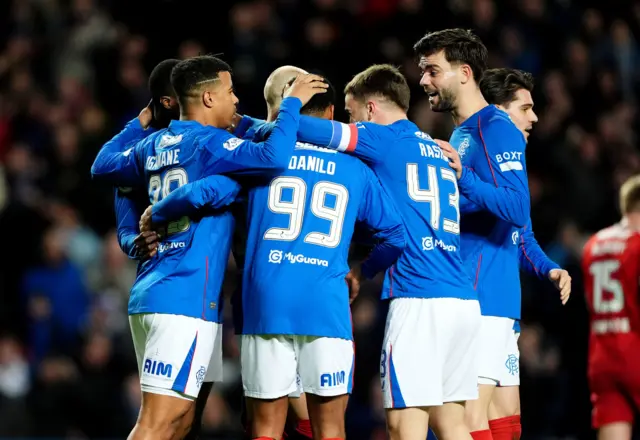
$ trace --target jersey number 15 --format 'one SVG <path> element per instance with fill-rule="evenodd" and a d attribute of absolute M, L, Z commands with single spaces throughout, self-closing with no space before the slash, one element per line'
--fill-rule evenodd
<path fill-rule="evenodd" d="M 620 265 L 619 261 L 615 260 L 605 260 L 592 263 L 589 270 L 593 278 L 593 308 L 595 312 L 600 314 L 617 313 L 621 311 L 624 307 L 624 293 L 621 283 L 613 277 L 614 273 L 619 269 Z M 609 298 L 605 298 L 605 292 L 609 294 Z"/>

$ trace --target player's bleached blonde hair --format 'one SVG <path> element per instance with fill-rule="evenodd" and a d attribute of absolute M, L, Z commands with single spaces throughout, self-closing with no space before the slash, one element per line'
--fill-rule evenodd
<path fill-rule="evenodd" d="M 304 70 L 295 66 L 286 65 L 278 68 L 272 72 L 265 83 L 264 92 L 264 98 L 270 112 L 278 110 L 282 101 L 282 96 L 285 85 L 294 77 L 300 74 L 306 74 L 308 73 Z"/>
<path fill-rule="evenodd" d="M 624 182 L 619 191 L 619 198 L 621 213 L 625 215 L 635 211 L 640 213 L 640 175 L 635 175 Z"/>

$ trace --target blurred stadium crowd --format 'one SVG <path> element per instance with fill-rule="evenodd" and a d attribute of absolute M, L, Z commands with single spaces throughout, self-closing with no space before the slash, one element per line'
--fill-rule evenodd
<path fill-rule="evenodd" d="M 622 180 L 639 171 L 638 132 L 640 2 L 580 0 L 288 0 L 220 1 L 26 0 L 0 1 L 0 229 L 3 243 L 0 281 L 0 437 L 124 438 L 136 419 L 139 401 L 139 385 L 126 314 L 127 293 L 135 278 L 135 264 L 120 251 L 114 233 L 112 189 L 92 184 L 88 170 L 100 146 L 148 103 L 147 74 L 161 59 L 219 52 L 233 67 L 241 113 L 265 116 L 262 88 L 267 75 L 278 65 L 291 64 L 326 74 L 339 90 L 357 72 L 373 63 L 390 62 L 400 66 L 414 87 L 410 117 L 432 136 L 447 139 L 452 127 L 448 115 L 431 113 L 425 94 L 418 88 L 419 72 L 411 51 L 412 44 L 427 31 L 451 27 L 474 28 L 490 49 L 492 67 L 509 66 L 533 72 L 538 83 L 534 96 L 540 121 L 534 129 L 527 151 L 534 231 L 549 256 L 570 271 L 575 283 L 573 298 L 563 309 L 552 286 L 523 275 L 523 331 L 520 339 L 522 388 L 523 430 L 527 439 L 591 438 L 589 396 L 586 383 L 587 318 L 582 293 L 578 260 L 586 235 L 617 220 L 616 192 Z M 377 298 L 380 281 L 366 284 L 353 310 L 357 354 L 355 391 L 347 414 L 348 436 L 357 440 L 386 438 L 379 386 L 379 353 L 386 311 Z M 216 386 L 204 415 L 207 438 L 237 439 L 241 389 L 238 350 L 229 325 L 225 333 L 225 383 Z M 224 292 L 233 292 L 234 276 L 228 276 Z"/>

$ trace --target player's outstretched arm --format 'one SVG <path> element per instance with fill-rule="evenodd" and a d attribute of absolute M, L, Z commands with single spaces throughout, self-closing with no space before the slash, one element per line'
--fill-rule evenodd
<path fill-rule="evenodd" d="M 254 142 L 248 139 L 242 139 L 225 132 L 218 132 L 202 141 L 210 155 L 204 167 L 212 173 L 222 173 L 250 175 L 259 175 L 268 172 L 275 172 L 284 170 L 287 166 L 295 147 L 297 130 L 300 116 L 301 100 L 290 96 L 282 101 L 280 112 L 272 128 L 270 136 L 263 142 Z"/>
<path fill-rule="evenodd" d="M 134 158 L 132 154 L 123 155 L 123 153 L 130 150 L 140 141 L 155 131 L 153 128 L 146 128 L 141 121 L 145 117 L 144 113 L 149 109 L 145 108 L 138 117 L 130 121 L 120 133 L 116 135 L 101 148 L 91 168 L 91 173 L 94 179 L 98 180 L 109 181 L 112 183 L 118 182 L 116 186 L 132 186 L 137 182 L 139 177 L 136 171 L 136 177 L 129 179 L 129 182 L 123 181 L 132 176 L 123 174 L 123 172 Z"/>
<path fill-rule="evenodd" d="M 230 178 L 225 176 L 215 175 L 201 179 L 178 188 L 151 207 L 151 222 L 157 224 L 173 221 L 185 216 L 193 215 L 203 208 L 214 209 L 219 209 L 229 205 L 234 202 L 241 188 L 237 182 Z"/>
<path fill-rule="evenodd" d="M 551 281 L 560 292 L 560 298 L 563 304 L 566 304 L 571 294 L 571 278 L 568 272 L 560 267 L 558 264 L 551 260 L 541 248 L 535 238 L 530 218 L 527 225 L 519 231 L 520 235 L 518 247 L 518 255 L 520 268 L 539 277 L 541 279 L 547 279 Z"/>
<path fill-rule="evenodd" d="M 388 135 L 390 128 L 372 123 L 365 123 L 347 124 L 304 115 L 300 118 L 298 133 L 298 139 L 303 142 L 307 142 L 315 145 L 322 146 L 353 155 L 368 163 L 376 163 L 381 161 L 388 152 L 392 149 L 388 142 L 381 142 L 392 137 Z"/>
<path fill-rule="evenodd" d="M 551 260 L 541 248 L 535 237 L 532 229 L 531 218 L 526 225 L 518 231 L 519 237 L 514 234 L 513 240 L 518 240 L 518 255 L 520 268 L 542 279 L 548 279 L 550 271 L 561 267 Z"/>
<path fill-rule="evenodd" d="M 258 143 L 247 140 L 242 140 L 225 132 L 215 135 L 202 143 L 211 153 L 205 164 L 205 173 L 208 169 L 209 174 L 261 174 L 277 172 L 286 169 L 295 147 L 301 107 L 309 101 L 316 94 L 326 92 L 328 86 L 320 76 L 309 74 L 297 76 L 289 88 L 285 90 L 283 99 L 278 116 L 267 139 L 263 142 Z M 222 143 L 223 149 L 219 148 Z"/>
<path fill-rule="evenodd" d="M 236 118 L 234 122 L 234 127 L 231 133 L 238 138 L 251 140 L 256 130 L 268 123 L 264 120 L 254 118 L 246 115 L 242 115 L 236 114 Z"/>
<path fill-rule="evenodd" d="M 358 220 L 373 231 L 377 243 L 367 259 L 362 263 L 361 274 L 371 279 L 379 272 L 386 270 L 397 260 L 406 245 L 406 230 L 394 203 L 382 188 L 376 176 L 367 168 L 368 182 L 358 216 Z"/>
<path fill-rule="evenodd" d="M 472 202 L 502 219 L 518 227 L 523 227 L 527 222 L 530 216 L 530 202 L 525 157 L 525 142 L 522 135 L 513 124 L 506 120 L 494 118 L 483 131 L 483 136 L 488 170 L 492 177 L 492 182 L 484 182 L 472 169 L 462 166 L 458 154 L 452 146 L 446 142 L 440 140 L 436 141 L 451 162 L 451 166 L 455 169 L 458 177 L 458 185 L 460 193 Z"/>

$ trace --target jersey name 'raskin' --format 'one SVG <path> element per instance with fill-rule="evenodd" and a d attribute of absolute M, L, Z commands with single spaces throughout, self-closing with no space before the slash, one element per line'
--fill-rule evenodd
<path fill-rule="evenodd" d="M 448 160 L 438 145 L 419 143 L 421 157 L 426 157 L 440 159 L 448 163 Z"/>
<path fill-rule="evenodd" d="M 180 163 L 179 159 L 179 155 L 180 149 L 174 149 L 172 150 L 162 151 L 154 156 L 148 156 L 146 163 L 146 170 L 157 170 L 166 166 L 176 165 Z"/>
<path fill-rule="evenodd" d="M 289 170 L 300 170 L 313 171 L 322 174 L 334 175 L 336 170 L 336 163 L 332 161 L 325 161 L 325 159 L 313 156 L 303 155 L 293 155 L 290 160 L 288 167 Z"/>

